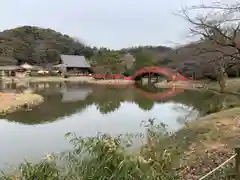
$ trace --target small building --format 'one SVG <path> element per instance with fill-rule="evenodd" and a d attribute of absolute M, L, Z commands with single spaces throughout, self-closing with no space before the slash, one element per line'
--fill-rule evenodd
<path fill-rule="evenodd" d="M 23 71 L 28 71 L 32 72 L 35 71 L 36 72 L 42 70 L 43 68 L 39 66 L 35 65 L 31 65 L 27 63 L 25 63 L 21 65 L 20 66 Z"/>
<path fill-rule="evenodd" d="M 20 70 L 21 68 L 18 66 L 13 65 L 9 65 L 7 66 L 0 66 L 0 76 L 16 76 L 16 72 Z"/>
<path fill-rule="evenodd" d="M 59 68 L 60 71 L 67 74 L 76 75 L 85 75 L 91 73 L 92 73 L 92 69 L 90 65 L 87 61 L 84 56 L 70 55 L 60 55 L 61 60 L 61 64 L 54 66 L 55 68 Z"/>
<path fill-rule="evenodd" d="M 20 65 L 21 68 L 25 70 L 30 70 L 34 67 L 33 66 L 27 63 L 23 63 L 25 64 Z"/>

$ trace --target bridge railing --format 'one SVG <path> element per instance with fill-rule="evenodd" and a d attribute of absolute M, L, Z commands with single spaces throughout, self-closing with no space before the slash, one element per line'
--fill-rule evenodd
<path fill-rule="evenodd" d="M 151 73 L 161 74 L 173 80 L 174 78 L 172 77 L 176 76 L 177 78 L 175 79 L 179 79 L 184 80 L 184 76 L 179 75 L 175 74 L 177 73 L 171 69 L 170 69 L 166 67 L 162 67 L 148 66 L 150 67 L 145 67 L 138 69 L 133 73 L 132 77 L 133 79 L 144 74 Z M 179 77 L 181 76 L 181 78 Z"/>

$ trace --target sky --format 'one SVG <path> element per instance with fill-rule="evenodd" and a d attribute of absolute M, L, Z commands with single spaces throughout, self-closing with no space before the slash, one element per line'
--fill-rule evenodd
<path fill-rule="evenodd" d="M 88 45 L 99 47 L 107 47 L 113 49 L 117 49 L 131 47 L 141 45 L 160 45 L 175 46 L 180 44 L 184 44 L 189 40 L 188 35 L 189 24 L 182 19 L 174 14 L 183 6 L 189 6 L 201 3 L 204 0 L 118 0 L 50 0 L 52 1 L 46 0 L 9 0 L 1 2 L 1 7 L 0 16 L 2 19 L 0 26 L 0 30 L 9 29 L 24 25 L 32 25 L 46 28 L 50 28 L 78 39 Z"/>

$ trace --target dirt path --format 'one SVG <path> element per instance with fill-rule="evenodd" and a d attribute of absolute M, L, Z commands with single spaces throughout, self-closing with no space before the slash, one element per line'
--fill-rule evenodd
<path fill-rule="evenodd" d="M 184 129 L 180 130 L 179 134 L 181 133 L 182 140 L 178 139 L 180 146 L 183 146 L 184 152 L 181 156 L 180 162 L 182 169 L 181 173 L 182 177 L 188 177 L 185 179 L 197 179 L 201 176 L 207 173 L 228 159 L 234 152 L 234 148 L 240 144 L 240 108 L 233 108 L 231 109 L 212 114 L 201 118 L 196 121 L 189 123 Z M 225 168 L 231 166 L 232 168 L 234 160 L 225 166 Z"/>

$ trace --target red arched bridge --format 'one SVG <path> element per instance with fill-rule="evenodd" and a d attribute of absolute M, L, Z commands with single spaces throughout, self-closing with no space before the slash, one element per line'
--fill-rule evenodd
<path fill-rule="evenodd" d="M 162 67 L 150 66 L 151 67 L 146 67 L 136 70 L 131 76 L 127 77 L 121 74 L 93 74 L 92 77 L 94 77 L 96 79 L 119 79 L 134 80 L 138 80 L 145 76 L 149 76 L 150 77 L 154 75 L 163 76 L 165 76 L 168 80 L 173 81 L 183 81 L 190 80 L 178 72 L 175 72 L 175 71 L 171 69 L 166 67 Z"/>
<path fill-rule="evenodd" d="M 165 76 L 168 80 L 175 81 L 185 81 L 189 79 L 179 73 L 169 68 L 165 67 L 160 67 L 152 66 L 150 67 L 145 67 L 137 70 L 128 78 L 132 80 L 136 80 L 140 79 L 140 78 L 150 74 L 156 74 L 161 76 Z"/>

